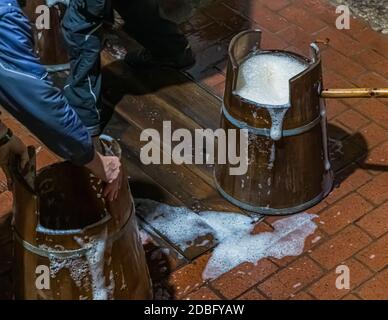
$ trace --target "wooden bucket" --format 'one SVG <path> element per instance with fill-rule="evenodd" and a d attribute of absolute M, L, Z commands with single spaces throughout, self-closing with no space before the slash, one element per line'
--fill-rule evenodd
<path fill-rule="evenodd" d="M 248 162 L 248 172 L 243 175 L 230 175 L 229 170 L 233 166 L 229 164 L 216 164 L 215 169 L 215 182 L 220 193 L 228 200 L 234 204 L 246 210 L 263 214 L 288 214 L 302 211 L 313 206 L 323 199 L 332 190 L 333 178 L 328 153 L 326 126 L 326 113 L 324 101 L 320 97 L 320 91 L 322 87 L 322 80 L 321 61 L 318 46 L 312 45 L 312 58 L 308 59 L 292 52 L 280 51 L 267 51 L 260 49 L 261 35 L 261 30 L 249 30 L 239 34 L 232 40 L 229 50 L 229 59 L 224 100 L 221 118 L 221 129 L 247 129 L 249 133 Z M 290 107 L 287 109 L 281 129 L 282 134 L 279 140 L 271 138 L 272 121 L 268 107 L 242 98 L 235 93 L 237 81 L 239 66 L 249 54 L 264 53 L 282 53 L 308 63 L 308 69 L 290 80 Z"/>
<path fill-rule="evenodd" d="M 48 71 L 53 72 L 66 70 L 70 68 L 68 55 L 64 43 L 61 28 L 61 21 L 64 15 L 66 8 L 63 4 L 57 4 L 51 7 L 50 8 L 50 29 L 46 29 L 38 30 L 36 24 L 37 19 L 42 13 L 39 9 L 37 14 L 36 12 L 38 7 L 46 4 L 45 0 L 26 0 L 23 5 L 23 10 L 28 18 L 30 19 L 32 25 L 36 54 L 40 57 L 42 64 L 44 64 Z"/>
<path fill-rule="evenodd" d="M 83 167 L 77 167 L 65 161 L 42 169 L 34 178 L 34 161 L 32 156 L 30 175 L 22 176 L 13 166 L 14 184 L 14 244 L 14 283 L 16 299 L 53 299 L 57 300 L 108 299 L 152 299 L 151 282 L 140 237 L 138 232 L 133 201 L 126 178 L 124 179 L 118 198 L 112 202 L 105 202 L 102 196 L 103 183 Z"/>

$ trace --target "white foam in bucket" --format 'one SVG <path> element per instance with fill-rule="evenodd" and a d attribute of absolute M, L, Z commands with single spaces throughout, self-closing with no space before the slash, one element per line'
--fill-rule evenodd
<path fill-rule="evenodd" d="M 248 57 L 240 66 L 237 81 L 235 93 L 242 98 L 259 104 L 263 107 L 267 108 L 271 118 L 272 124 L 270 134 L 271 138 L 276 141 L 281 139 L 284 119 L 290 105 L 290 79 L 301 73 L 309 67 L 308 63 L 298 59 L 285 53 L 277 52 L 263 52 Z"/>
<path fill-rule="evenodd" d="M 243 98 L 263 105 L 282 106 L 289 103 L 289 83 L 290 79 L 299 74 L 308 68 L 308 64 L 285 53 L 267 53 L 261 53 L 251 56 L 240 65 L 237 82 L 236 93 Z"/>

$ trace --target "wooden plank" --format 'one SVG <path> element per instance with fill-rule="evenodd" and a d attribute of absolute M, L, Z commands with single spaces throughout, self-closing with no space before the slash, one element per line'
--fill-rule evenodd
<path fill-rule="evenodd" d="M 187 76 L 173 69 L 138 69 L 130 68 L 125 62 L 118 61 L 106 49 L 101 56 L 104 66 L 104 81 L 106 85 L 104 96 L 104 101 L 110 103 L 130 123 L 134 124 L 141 129 L 152 128 L 162 132 L 162 121 L 171 120 L 173 129 L 186 128 L 192 132 L 196 129 L 207 128 L 215 130 L 219 127 L 219 120 L 221 101 L 190 80 Z M 189 166 L 189 168 L 209 184 L 213 186 L 213 165 L 201 165 L 197 166 Z M 121 40 L 129 46 L 135 45 L 125 34 L 119 33 Z"/>
<path fill-rule="evenodd" d="M 115 60 L 109 53 L 103 51 L 102 58 L 104 69 L 104 95 L 107 99 L 115 104 L 125 95 L 136 96 L 143 96 L 149 94 L 157 94 L 158 98 L 181 112 L 190 118 L 200 126 L 204 128 L 215 129 L 219 127 L 219 120 L 221 101 L 217 98 L 206 91 L 180 72 L 172 69 L 165 69 L 157 68 L 138 70 L 131 68 L 122 61 Z"/>
<path fill-rule="evenodd" d="M 122 143 L 130 149 L 135 158 L 139 156 L 142 145 L 139 138 L 142 129 L 153 127 L 161 130 L 160 120 L 173 117 L 174 125 L 191 129 L 204 127 L 217 128 L 219 113 L 219 100 L 192 82 L 187 83 L 188 79 L 178 72 L 170 69 L 166 70 L 158 69 L 152 71 L 136 71 L 121 62 L 115 62 L 113 57 L 106 51 L 103 55 L 105 82 L 110 83 L 104 98 L 115 106 L 115 112 L 120 115 L 123 121 L 122 126 L 128 125 L 126 133 L 119 137 Z M 204 204 L 208 209 L 246 213 L 219 196 L 218 192 L 214 188 L 211 170 L 203 166 L 189 165 L 159 165 L 145 166 L 139 163 L 140 167 L 157 182 L 168 190 L 174 190 L 175 195 L 193 209 L 193 199 L 195 199 L 194 208 Z M 182 85 L 161 85 L 166 83 L 170 84 L 178 82 L 170 79 L 181 79 L 186 78 L 184 93 L 175 98 L 176 92 L 181 92 Z M 172 101 L 175 104 L 169 103 L 161 98 L 163 92 L 164 96 L 175 97 Z M 155 116 L 151 115 L 153 109 L 157 112 L 159 121 L 155 121 Z M 189 109 L 193 117 L 186 115 Z M 160 177 L 168 174 L 162 182 Z M 197 121 L 199 114 L 202 120 Z M 190 108 L 185 107 L 191 102 Z M 144 115 L 148 112 L 150 117 Z M 182 98 L 183 102 L 177 98 Z M 135 142 L 133 137 L 137 137 Z"/>
<path fill-rule="evenodd" d="M 202 129 L 198 124 L 172 107 L 163 102 L 158 100 L 157 96 L 153 95 L 148 95 L 142 98 L 136 97 L 131 97 L 125 96 L 118 104 L 115 109 L 118 113 L 122 114 L 126 121 L 142 130 L 147 129 L 154 129 L 161 133 L 163 132 L 163 121 L 170 121 L 172 131 L 183 128 L 187 129 L 191 132 L 193 137 L 195 129 Z M 204 180 L 211 185 L 213 184 L 213 165 L 188 165 L 187 167 Z M 164 144 L 162 138 L 159 144 L 163 145 L 163 151 L 168 147 Z M 173 149 L 180 142 L 174 142 L 171 145 Z M 131 112 L 127 112 L 129 105 Z"/>
<path fill-rule="evenodd" d="M 167 190 L 174 190 L 173 194 L 191 207 L 193 203 L 192 199 L 202 200 L 211 198 L 215 196 L 219 197 L 218 192 L 214 190 L 213 186 L 208 184 L 189 168 L 198 167 L 195 165 L 177 165 L 173 164 L 169 165 L 162 164 L 156 165 L 144 165 L 139 161 L 138 165 L 149 175 L 156 181 L 162 185 L 164 185 Z M 124 151 L 126 149 L 132 154 L 134 159 L 140 159 L 140 150 L 145 144 L 139 140 L 142 128 L 140 128 L 127 119 L 131 117 L 122 109 L 126 107 L 122 105 L 115 109 L 117 114 L 124 115 L 124 117 L 120 117 L 121 121 L 116 118 L 116 132 L 109 133 L 114 137 L 119 139 L 123 146 Z M 241 212 L 238 208 L 225 201 L 222 210 L 236 211 Z M 160 177 L 166 173 L 170 176 L 168 181 L 160 181 Z M 171 185 L 171 182 L 176 182 L 181 188 L 177 188 L 175 185 Z M 166 188 L 165 184 L 170 184 L 170 186 Z M 159 152 L 166 153 L 163 149 Z M 112 129 L 112 124 L 108 129 Z M 118 133 L 117 134 L 117 130 L 122 132 Z M 209 181 L 209 175 L 207 179 Z"/>
<path fill-rule="evenodd" d="M 175 206 L 181 206 L 185 207 L 184 203 L 166 190 L 134 164 L 135 162 L 131 155 L 127 154 L 123 159 L 123 163 L 127 171 L 131 173 L 129 180 L 132 193 L 135 198 L 140 198 L 149 199 Z M 213 239 L 207 238 L 209 241 L 206 246 L 199 247 L 194 245 L 183 252 L 177 247 L 172 244 L 168 239 L 164 239 L 163 235 L 146 223 L 145 219 L 146 218 L 140 215 L 140 224 L 145 230 L 151 236 L 158 248 L 168 248 L 171 253 L 170 258 L 176 262 L 174 263 L 168 263 L 172 266 L 178 267 L 183 264 L 182 256 L 192 259 L 214 247 L 218 243 Z M 202 243 L 204 239 L 195 240 L 194 243 Z"/>
<path fill-rule="evenodd" d="M 182 205 L 197 211 L 211 210 L 246 213 L 228 202 L 218 194 L 214 187 L 212 166 L 200 165 L 184 165 L 166 164 L 144 165 L 140 160 L 140 150 L 146 143 L 139 140 L 142 130 L 152 128 L 162 134 L 163 126 L 163 121 L 171 121 L 172 130 L 185 128 L 192 132 L 196 129 L 209 128 L 213 130 L 219 128 L 220 100 L 209 93 L 179 72 L 169 69 L 150 69 L 136 70 L 119 61 L 106 52 L 102 54 L 104 66 L 104 103 L 109 105 L 115 110 L 106 130 L 108 134 L 119 140 L 123 150 L 124 162 L 130 175 L 136 172 L 135 177 L 130 178 L 138 184 L 133 190 L 135 195 L 175 205 Z M 213 239 L 207 239 L 211 242 L 205 247 L 192 246 L 182 254 L 190 260 L 211 249 L 217 244 Z M 163 235 L 144 222 L 144 226 L 155 233 L 159 239 L 167 241 L 176 251 L 180 252 L 179 248 L 170 243 Z M 170 151 L 160 146 L 157 150 L 163 155 L 171 155 Z"/>
<path fill-rule="evenodd" d="M 137 136 L 132 134 L 133 130 L 127 128 L 138 129 L 124 122 L 119 122 L 118 118 L 115 114 L 105 132 L 111 136 L 118 137 L 123 151 L 123 163 L 130 176 L 130 181 L 133 195 L 136 197 L 150 199 L 175 206 L 179 206 L 188 207 L 194 210 L 209 210 L 200 201 L 192 199 L 188 192 L 184 192 L 182 197 L 177 191 L 172 193 L 167 190 L 175 190 L 174 185 L 164 185 L 154 179 L 160 176 L 169 181 L 172 181 L 171 176 L 166 175 L 162 169 L 161 174 L 153 170 L 154 176 L 147 174 L 139 161 L 139 155 L 132 150 L 138 150 L 139 146 L 132 147 L 125 139 L 129 136 Z M 167 239 L 157 230 L 149 226 L 154 232 L 155 240 L 160 243 L 167 242 L 172 252 L 175 252 L 174 256 L 178 257 L 180 253 L 188 259 L 192 260 L 202 254 L 211 249 L 217 244 L 216 240 L 211 237 L 205 238 L 208 240 L 204 246 L 197 246 L 198 243 L 203 243 L 203 239 L 200 237 L 193 242 L 195 243 L 183 252 L 176 246 Z M 140 217 L 146 224 L 146 217 L 140 216 Z M 140 131 L 136 132 L 138 136 Z"/>
<path fill-rule="evenodd" d="M 173 194 L 177 198 L 184 203 L 187 207 L 197 211 L 212 210 L 222 211 L 243 212 L 239 209 L 222 198 L 214 188 L 199 177 L 184 165 L 168 164 L 170 165 L 161 164 L 145 165 L 140 162 L 140 150 L 144 144 L 139 139 L 141 131 L 139 128 L 121 119 L 115 114 L 105 132 L 119 140 L 125 156 L 131 155 L 131 161 L 148 175 L 158 184 Z"/>

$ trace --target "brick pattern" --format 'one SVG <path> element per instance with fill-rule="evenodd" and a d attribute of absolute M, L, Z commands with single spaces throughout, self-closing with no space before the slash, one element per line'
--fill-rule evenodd
<path fill-rule="evenodd" d="M 309 293 L 317 299 L 324 300 L 336 300 L 340 299 L 348 294 L 351 290 L 346 288 L 342 289 L 337 288 L 336 284 L 336 280 L 339 274 L 337 273 L 335 268 L 327 273 L 310 287 Z M 371 276 L 372 272 L 368 270 L 369 269 L 359 262 L 352 259 L 343 263 L 349 268 L 350 276 L 350 288 L 356 287 L 362 283 Z"/>
<path fill-rule="evenodd" d="M 333 165 L 336 171 L 336 186 L 330 196 L 308 212 L 320 215 L 316 221 L 319 228 L 313 236 L 306 240 L 305 251 L 300 257 L 287 257 L 281 260 L 269 258 L 278 268 L 271 273 L 267 265 L 263 267 L 263 274 L 270 273 L 261 280 L 262 274 L 253 273 L 249 278 L 242 275 L 240 266 L 212 282 L 211 289 L 223 298 L 252 299 L 293 299 L 300 300 L 323 299 L 344 299 L 349 300 L 387 298 L 388 232 L 388 178 L 387 174 L 388 158 L 388 99 L 339 99 L 327 101 L 329 125 L 329 135 L 340 148 L 331 150 Z M 329 38 L 328 46 L 321 45 L 324 81 L 325 87 L 334 88 L 369 87 L 388 86 L 388 37 L 372 31 L 366 23 L 359 19 L 351 19 L 351 30 L 338 31 L 335 27 L 336 14 L 335 8 L 325 0 L 279 0 L 275 1 L 255 0 L 226 0 L 203 11 L 199 16 L 208 16 L 214 23 L 226 26 L 235 34 L 243 28 L 256 26 L 263 30 L 263 47 L 291 50 L 308 56 L 310 42 Z M 188 73 L 197 81 L 206 85 L 222 98 L 225 82 L 227 47 L 224 43 L 230 39 L 229 33 L 215 41 L 220 45 L 216 56 L 200 67 Z M 350 289 L 340 290 L 334 285 L 337 277 L 336 266 L 346 264 L 351 274 Z M 271 232 L 271 225 L 276 219 L 266 218 L 262 227 L 257 226 L 257 232 Z M 189 39 L 196 47 L 197 39 L 188 32 Z M 205 31 L 210 21 L 205 19 L 203 25 L 198 27 Z M 208 59 L 205 52 L 198 54 L 198 60 Z M 310 243 L 319 237 L 316 243 Z"/>
<path fill-rule="evenodd" d="M 286 267 L 265 281 L 258 285 L 258 289 L 271 299 L 286 299 L 294 297 L 296 293 L 303 289 L 307 285 L 320 277 L 322 273 L 321 267 L 308 257 L 304 257 Z"/>
<path fill-rule="evenodd" d="M 260 281 L 272 274 L 278 269 L 276 265 L 271 261 L 266 259 L 261 259 L 256 266 L 249 263 L 245 263 L 236 268 L 229 272 L 221 276 L 216 280 L 212 282 L 212 286 L 220 292 L 225 298 L 230 299 L 235 298 L 252 287 Z"/>
<path fill-rule="evenodd" d="M 12 194 L 8 191 L 7 191 L 0 194 L 0 218 L 2 218 L 6 216 L 6 215 L 10 213 L 12 206 L 12 198 L 13 200 Z"/>
<path fill-rule="evenodd" d="M 184 300 L 220 300 L 220 297 L 211 289 L 208 287 L 204 286 L 199 289 L 191 293 L 184 298 Z"/>

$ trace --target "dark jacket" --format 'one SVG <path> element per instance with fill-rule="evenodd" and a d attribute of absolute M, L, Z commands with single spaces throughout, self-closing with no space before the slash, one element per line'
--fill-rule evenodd
<path fill-rule="evenodd" d="M 60 156 L 76 164 L 83 165 L 91 161 L 94 154 L 94 150 L 91 138 L 86 128 L 81 122 L 73 108 L 69 105 L 59 89 L 54 86 L 45 69 L 40 63 L 38 58 L 34 52 L 31 25 L 20 9 L 17 0 L 0 0 L 0 104 L 51 149 Z"/>

